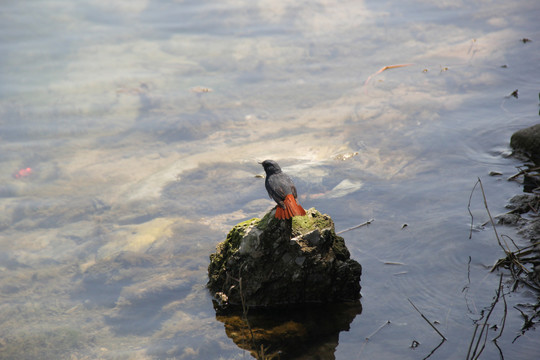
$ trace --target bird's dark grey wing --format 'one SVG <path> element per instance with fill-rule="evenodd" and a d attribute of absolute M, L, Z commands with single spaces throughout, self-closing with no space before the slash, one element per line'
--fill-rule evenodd
<path fill-rule="evenodd" d="M 265 183 L 267 191 L 269 195 L 276 203 L 281 204 L 285 198 L 286 194 L 284 194 L 284 193 L 279 185 L 279 181 L 275 179 L 275 175 L 270 175 L 267 179 L 266 183 Z"/>
<path fill-rule="evenodd" d="M 276 202 L 283 201 L 288 194 L 293 194 L 293 188 L 295 193 L 296 191 L 294 185 L 290 177 L 283 173 L 273 174 L 267 178 L 266 186 L 268 191 L 270 195 Z"/>
<path fill-rule="evenodd" d="M 283 206 L 283 200 L 285 199 L 286 195 L 291 193 L 290 190 L 290 180 L 283 172 L 278 174 L 273 174 L 267 177 L 265 185 L 270 197 L 274 199 L 277 203 Z"/>

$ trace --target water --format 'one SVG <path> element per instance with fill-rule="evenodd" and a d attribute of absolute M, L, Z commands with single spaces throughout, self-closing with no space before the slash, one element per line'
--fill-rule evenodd
<path fill-rule="evenodd" d="M 226 333 L 224 320 L 216 316 L 205 287 L 208 256 L 236 222 L 264 214 L 272 205 L 265 192 L 258 160 L 276 159 L 295 180 L 303 205 L 332 215 L 338 231 L 374 218 L 372 225 L 343 234 L 353 258 L 363 264 L 362 313 L 306 345 L 305 358 L 317 353 L 328 359 L 425 358 L 441 340 L 409 303 L 408 298 L 450 339 L 436 350 L 432 358 L 465 358 L 479 313 L 492 302 L 500 277 L 488 269 L 502 254 L 490 227 L 479 227 L 488 219 L 478 190 L 471 200 L 475 231 L 469 240 L 470 220 L 466 205 L 477 178 L 481 177 L 492 213 L 502 213 L 507 199 L 521 191 L 518 184 L 505 181 L 520 163 L 506 156 L 511 133 L 538 122 L 540 6 L 532 1 L 453 2 L 329 1 L 287 3 L 282 1 L 135 1 L 125 2 L 3 1 L 0 14 L 0 207 L 0 358 L 73 358 L 138 359 L 142 358 L 223 359 L 250 358 Z M 507 295 L 508 311 L 504 332 L 498 342 L 507 358 L 529 359 L 540 350 L 538 332 L 530 331 L 511 344 L 523 324 L 514 304 L 535 301 L 534 295 L 523 290 Z M 498 358 L 491 331 L 483 358 Z M 499 304 L 491 320 L 497 324 L 503 315 Z M 520 241 L 510 227 L 498 230 Z M 488 177 L 492 170 L 503 172 L 503 177 Z M 384 66 L 409 65 L 379 72 Z M 506 97 L 518 88 L 519 98 Z M 410 349 L 414 339 L 421 345 Z"/>

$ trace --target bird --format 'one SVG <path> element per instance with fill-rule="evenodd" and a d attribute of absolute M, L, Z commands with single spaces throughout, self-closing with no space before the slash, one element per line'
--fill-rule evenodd
<path fill-rule="evenodd" d="M 289 219 L 295 216 L 302 216 L 307 215 L 305 211 L 297 201 L 297 190 L 291 178 L 281 170 L 280 166 L 274 160 L 266 160 L 261 163 L 266 173 L 265 186 L 269 196 L 271 198 L 277 203 L 275 215 L 275 218 L 280 219 Z"/>

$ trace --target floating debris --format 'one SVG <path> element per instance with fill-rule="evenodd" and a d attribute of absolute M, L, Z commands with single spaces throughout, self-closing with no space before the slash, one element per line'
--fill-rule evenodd
<path fill-rule="evenodd" d="M 398 64 L 396 65 L 391 65 L 385 66 L 380 69 L 375 73 L 369 76 L 366 80 L 364 84 L 365 87 L 369 82 L 370 82 L 371 78 L 387 70 L 399 68 L 406 67 L 414 65 L 415 64 Z"/>
<path fill-rule="evenodd" d="M 334 157 L 335 160 L 341 161 L 345 161 L 350 159 L 355 156 L 359 154 L 358 152 L 351 152 L 353 153 L 341 154 L 340 154 Z"/>
<path fill-rule="evenodd" d="M 27 177 L 31 175 L 32 174 L 32 170 L 30 167 L 26 167 L 28 168 L 21 169 L 15 173 L 13 175 L 14 178 L 19 179 Z"/>
<path fill-rule="evenodd" d="M 190 88 L 190 91 L 194 93 L 206 93 L 213 92 L 213 89 L 205 87 L 199 86 L 194 87 Z"/>
<path fill-rule="evenodd" d="M 506 96 L 504 98 L 508 99 L 512 97 L 515 97 L 517 99 L 519 95 L 518 94 L 518 89 L 514 90 L 513 92 Z"/>

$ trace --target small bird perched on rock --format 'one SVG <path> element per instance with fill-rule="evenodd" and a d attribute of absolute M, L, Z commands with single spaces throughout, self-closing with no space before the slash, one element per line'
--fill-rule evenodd
<path fill-rule="evenodd" d="M 305 211 L 297 201 L 297 191 L 291 179 L 287 174 L 283 173 L 279 165 L 274 160 L 266 160 L 261 163 L 266 173 L 265 186 L 269 195 L 278 205 L 276 208 L 275 218 L 280 219 L 288 219 L 294 216 L 302 216 L 307 215 Z"/>

